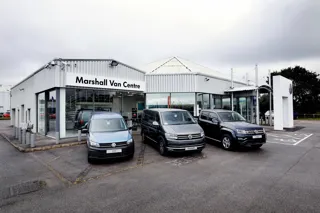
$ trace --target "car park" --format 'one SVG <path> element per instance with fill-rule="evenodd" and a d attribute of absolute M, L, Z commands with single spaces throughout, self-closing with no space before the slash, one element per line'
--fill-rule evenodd
<path fill-rule="evenodd" d="M 260 148 L 266 141 L 266 134 L 264 128 L 258 125 L 253 124 L 249 123 L 238 113 L 233 111 L 227 110 L 203 110 L 200 112 L 199 123 L 204 130 L 207 140 L 211 140 L 221 142 L 223 148 L 227 150 L 231 150 L 235 148 L 239 145 L 242 146 L 246 146 L 254 148 Z"/>
<path fill-rule="evenodd" d="M 141 130 L 142 140 L 144 143 L 149 140 L 158 147 L 161 155 L 165 155 L 169 152 L 181 152 L 192 151 L 201 152 L 205 148 L 204 131 L 197 123 L 188 111 L 179 109 L 170 109 L 164 108 L 162 109 L 148 109 L 143 111 L 141 123 Z"/>
<path fill-rule="evenodd" d="M 126 157 L 131 159 L 134 155 L 134 151 L 135 147 L 134 140 L 130 132 L 130 128 L 128 128 L 123 118 L 120 114 L 110 112 L 101 113 L 93 114 L 90 120 L 82 130 L 82 132 L 87 134 L 88 161 L 90 164 L 95 159 L 125 158 Z"/>

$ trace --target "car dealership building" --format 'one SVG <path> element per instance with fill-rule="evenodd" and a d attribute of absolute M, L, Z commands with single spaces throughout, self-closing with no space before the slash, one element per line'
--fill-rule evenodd
<path fill-rule="evenodd" d="M 245 81 L 231 80 L 230 74 L 224 74 L 180 58 L 174 57 L 151 63 L 141 69 L 137 69 L 115 60 L 109 59 L 54 59 L 13 87 L 11 91 L 11 111 L 12 115 L 11 122 L 13 126 L 20 127 L 27 123 L 33 124 L 33 131 L 39 134 L 57 138 L 73 137 L 77 135 L 77 129 L 74 122 L 77 112 L 82 109 L 101 110 L 116 112 L 130 120 L 134 111 L 141 113 L 144 108 L 161 108 L 165 107 L 187 109 L 193 116 L 198 116 L 201 109 L 233 109 L 239 112 L 250 122 L 255 122 L 255 102 L 256 98 L 255 87 L 248 85 Z"/>

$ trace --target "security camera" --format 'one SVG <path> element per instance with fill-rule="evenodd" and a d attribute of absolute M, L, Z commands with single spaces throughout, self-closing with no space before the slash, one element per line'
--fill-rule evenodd
<path fill-rule="evenodd" d="M 66 62 L 62 62 L 61 61 L 62 65 L 67 66 L 72 66 Z"/>
<path fill-rule="evenodd" d="M 55 66 L 56 64 L 56 62 L 55 61 L 51 61 L 50 64 L 51 66 Z"/>
<path fill-rule="evenodd" d="M 117 61 L 113 60 L 112 60 L 110 64 L 108 65 L 112 67 L 118 66 L 119 63 Z"/>

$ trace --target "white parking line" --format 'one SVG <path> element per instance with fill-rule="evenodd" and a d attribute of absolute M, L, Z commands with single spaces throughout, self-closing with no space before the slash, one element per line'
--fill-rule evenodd
<path fill-rule="evenodd" d="M 293 143 L 294 146 L 300 143 L 313 135 L 314 134 L 311 134 L 307 136 L 294 144 Z"/>

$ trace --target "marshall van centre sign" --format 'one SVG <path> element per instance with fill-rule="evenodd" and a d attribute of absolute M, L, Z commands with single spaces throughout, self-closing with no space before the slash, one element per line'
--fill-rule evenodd
<path fill-rule="evenodd" d="M 86 87 L 99 88 L 114 89 L 125 90 L 140 91 L 144 91 L 145 89 L 145 81 L 128 80 L 98 76 L 84 75 L 80 74 L 68 73 L 66 75 L 66 86 L 75 86 Z"/>

